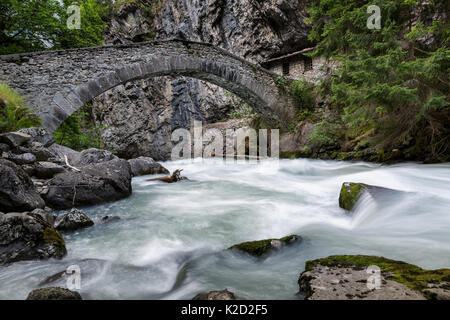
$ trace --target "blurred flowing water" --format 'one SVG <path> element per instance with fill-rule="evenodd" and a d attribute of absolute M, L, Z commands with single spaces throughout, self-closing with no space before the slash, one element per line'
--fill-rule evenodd
<path fill-rule="evenodd" d="M 170 171 L 181 167 L 190 180 L 175 184 L 145 181 L 150 177 L 141 177 L 133 179 L 133 196 L 118 202 L 86 208 L 85 212 L 96 222 L 96 226 L 64 235 L 69 255 L 62 260 L 22 262 L 0 268 L 0 299 L 23 299 L 47 277 L 76 264 L 81 267 L 81 294 L 88 299 L 191 299 L 200 292 L 227 288 L 244 299 L 298 299 L 298 276 L 304 269 L 305 261 L 337 254 L 355 254 L 378 255 L 419 265 L 424 268 L 450 268 L 450 164 L 423 165 L 419 164 L 403 164 L 388 166 L 373 164 L 299 159 L 276 162 L 264 161 L 258 164 L 226 164 L 222 161 L 212 159 L 193 162 L 187 161 L 168 162 L 164 164 Z M 263 260 L 223 250 L 234 244 L 246 241 L 283 237 L 292 234 L 302 235 L 303 242 L 275 253 Z M 352 213 L 348 213 L 338 207 L 338 198 L 342 182 L 361 182 L 393 189 L 398 192 L 385 192 L 375 197 L 365 193 Z M 120 221 L 102 224 L 101 219 L 105 215 L 121 217 Z M 65 279 L 49 285 L 65 286 Z"/>

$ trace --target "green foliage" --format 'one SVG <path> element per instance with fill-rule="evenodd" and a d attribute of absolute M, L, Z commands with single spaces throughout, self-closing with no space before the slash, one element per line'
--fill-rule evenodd
<path fill-rule="evenodd" d="M 106 26 L 104 20 L 109 12 L 109 1 L 93 0 L 65 0 L 61 3 L 57 0 L 2 0 L 0 4 L 0 54 L 4 54 L 35 51 L 49 49 L 60 49 L 82 47 L 100 45 L 103 41 L 102 32 Z M 74 29 L 70 30 L 67 26 L 67 19 L 71 16 L 67 13 L 67 9 L 71 4 L 80 6 L 81 20 L 81 30 Z"/>
<path fill-rule="evenodd" d="M 323 119 L 323 120 L 316 124 L 316 126 L 309 136 L 309 140 L 314 144 L 318 145 L 335 146 L 339 143 L 337 139 L 340 127 L 337 123 L 331 122 L 327 119 Z"/>
<path fill-rule="evenodd" d="M 231 105 L 234 111 L 233 111 L 228 114 L 229 117 L 233 119 L 246 119 L 251 118 L 255 116 L 255 113 L 252 107 L 245 102 L 244 101 L 240 101 L 239 103 Z"/>
<path fill-rule="evenodd" d="M 434 21 L 429 27 L 419 23 L 412 27 L 413 12 L 417 1 L 381 0 L 368 1 L 323 0 L 309 2 L 309 11 L 312 28 L 309 39 L 318 43 L 317 49 L 314 54 L 333 58 L 341 63 L 335 76 L 323 80 L 319 89 L 322 96 L 329 99 L 330 107 L 343 113 L 343 119 L 348 127 L 355 128 L 373 124 L 385 138 L 383 143 L 388 145 L 398 136 L 406 137 L 416 126 L 418 120 L 424 118 L 429 122 L 429 126 L 436 126 L 428 115 L 437 110 L 443 110 L 449 107 L 448 84 L 450 61 L 450 51 L 448 47 L 449 33 L 449 21 Z M 366 24 L 369 15 L 366 8 L 370 5 L 377 5 L 381 8 L 382 26 L 380 30 L 369 30 Z M 423 49 L 417 40 L 425 35 L 435 38 L 435 50 Z M 429 6 L 423 10 L 434 10 L 435 0 L 420 6 Z M 320 134 L 314 136 L 319 139 Z"/>
<path fill-rule="evenodd" d="M 92 106 L 88 104 L 84 106 L 79 110 L 68 118 L 63 123 L 53 134 L 58 144 L 63 145 L 78 151 L 91 148 L 105 149 L 101 138 L 101 132 L 105 127 L 95 125 L 91 113 Z"/>
<path fill-rule="evenodd" d="M 292 93 L 299 101 L 300 105 L 302 109 L 306 108 L 310 109 L 314 108 L 315 100 L 313 96 L 314 89 L 315 87 L 313 83 L 303 80 L 296 80 L 291 83 L 291 87 Z"/>
<path fill-rule="evenodd" d="M 29 108 L 25 104 L 23 98 L 19 94 L 13 90 L 4 82 L 0 82 L 0 132 L 7 132 L 16 131 L 20 129 L 36 126 L 40 126 L 41 122 L 40 118 L 35 114 L 31 112 Z"/>

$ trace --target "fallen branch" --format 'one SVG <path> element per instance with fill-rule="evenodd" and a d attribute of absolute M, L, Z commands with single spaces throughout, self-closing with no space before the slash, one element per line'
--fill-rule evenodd
<path fill-rule="evenodd" d="M 81 170 L 77 168 L 70 165 L 68 161 L 67 155 L 64 155 L 65 162 L 68 167 L 78 172 L 81 172 Z"/>

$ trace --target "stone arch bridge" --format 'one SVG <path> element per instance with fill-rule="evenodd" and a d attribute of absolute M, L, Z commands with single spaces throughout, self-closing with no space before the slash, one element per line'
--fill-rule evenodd
<path fill-rule="evenodd" d="M 277 83 L 277 75 L 210 44 L 176 40 L 137 43 L 126 45 L 116 45 L 76 49 L 17 54 L 0 56 L 0 79 L 23 95 L 29 106 L 41 116 L 44 126 L 52 132 L 58 128 L 70 115 L 97 96 L 110 89 L 121 84 L 139 79 L 162 76 L 187 76 L 207 81 L 222 87 L 238 96 L 254 108 L 267 123 L 275 127 L 287 127 L 295 115 L 295 108 L 291 98 Z"/>

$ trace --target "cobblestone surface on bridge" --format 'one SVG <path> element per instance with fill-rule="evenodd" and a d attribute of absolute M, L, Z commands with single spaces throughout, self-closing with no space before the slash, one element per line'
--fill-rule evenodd
<path fill-rule="evenodd" d="M 6 81 L 10 86 L 24 96 L 29 106 L 41 115 L 44 126 L 53 131 L 68 117 L 86 103 L 109 89 L 126 82 L 145 78 L 163 76 L 187 76 L 211 82 L 232 92 L 244 100 L 258 112 L 266 122 L 275 126 L 287 125 L 295 114 L 291 100 L 277 84 L 276 75 L 212 45 L 178 40 L 156 41 L 116 46 L 104 46 L 100 47 L 8 55 L 0 56 L 0 80 Z"/>

